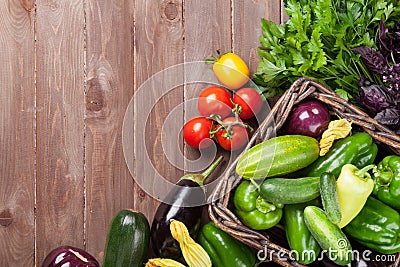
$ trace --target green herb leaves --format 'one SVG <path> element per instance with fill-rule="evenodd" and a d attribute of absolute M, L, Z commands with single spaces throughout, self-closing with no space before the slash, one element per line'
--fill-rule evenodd
<path fill-rule="evenodd" d="M 339 93 L 343 98 L 348 99 L 357 94 L 358 90 L 357 84 L 362 74 L 373 82 L 379 82 L 380 78 L 375 74 L 370 72 L 360 60 L 358 55 L 351 50 L 353 47 L 364 46 L 376 48 L 376 34 L 379 27 L 379 22 L 382 17 L 388 25 L 393 24 L 395 20 L 400 18 L 400 8 L 391 0 L 285 0 L 285 12 L 290 18 L 283 26 L 264 19 L 261 22 L 263 34 L 260 38 L 259 54 L 261 58 L 257 71 L 254 75 L 254 81 L 261 86 L 267 88 L 267 95 L 275 95 L 283 89 L 288 88 L 293 81 L 300 77 L 305 76 L 312 78 L 324 84 Z"/>

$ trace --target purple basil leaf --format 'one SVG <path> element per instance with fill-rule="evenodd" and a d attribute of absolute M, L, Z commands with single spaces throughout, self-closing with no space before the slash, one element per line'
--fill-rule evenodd
<path fill-rule="evenodd" d="M 400 62 L 398 63 L 393 65 L 393 71 L 398 74 L 400 75 Z"/>
<path fill-rule="evenodd" d="M 394 129 L 398 129 L 400 126 L 400 109 L 397 107 L 392 107 L 383 110 L 376 115 L 375 118 L 375 119 L 381 123 L 390 127 Z"/>
<path fill-rule="evenodd" d="M 368 69 L 377 74 L 384 74 L 388 64 L 387 60 L 383 56 L 373 49 L 367 46 L 358 46 L 360 47 L 353 48 L 352 51 L 361 55 L 361 57 L 364 63 L 368 68 Z"/>
<path fill-rule="evenodd" d="M 358 84 L 359 90 L 359 96 L 355 98 L 357 102 L 365 108 L 366 108 L 368 112 L 374 115 L 394 105 L 395 105 L 393 94 L 384 86 L 373 84 L 367 79 L 362 75 Z"/>
<path fill-rule="evenodd" d="M 393 94 L 397 95 L 397 100 L 400 96 L 400 62 L 399 64 L 395 64 L 392 66 L 388 67 L 385 73 L 382 77 L 383 78 L 383 82 L 388 82 L 389 84 L 388 89 L 391 91 L 393 91 Z"/>
<path fill-rule="evenodd" d="M 383 56 L 386 58 L 390 55 L 392 48 L 392 38 L 387 35 L 388 31 L 388 29 L 385 25 L 383 19 L 380 20 L 379 32 L 378 37 L 379 37 L 379 41 L 378 46 L 379 44 L 379 49 Z"/>
<path fill-rule="evenodd" d="M 391 33 L 392 41 L 392 48 L 391 48 L 393 56 L 394 64 L 400 64 L 400 22 L 396 22 L 393 28 Z"/>

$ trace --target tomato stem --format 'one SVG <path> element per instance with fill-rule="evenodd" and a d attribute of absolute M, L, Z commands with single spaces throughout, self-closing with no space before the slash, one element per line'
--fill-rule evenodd
<path fill-rule="evenodd" d="M 205 60 L 205 64 L 214 64 L 217 60 L 217 58 L 213 55 L 211 55 L 211 58 L 206 58 Z"/>
<path fill-rule="evenodd" d="M 226 52 L 222 54 L 221 55 L 221 50 L 219 49 L 216 50 L 217 56 L 216 56 L 213 54 L 208 58 L 205 59 L 205 63 L 208 64 L 213 64 L 220 59 L 221 56 L 232 52 Z"/>
<path fill-rule="evenodd" d="M 210 57 L 211 58 L 206 58 L 205 61 L 206 64 L 214 64 L 219 59 L 221 55 L 220 53 L 220 49 L 218 49 L 217 51 L 216 49 L 217 55 L 216 57 L 213 53 Z"/>
<path fill-rule="evenodd" d="M 239 116 L 239 115 L 242 111 L 242 107 L 238 104 L 234 103 L 231 99 L 231 101 L 234 106 L 232 110 L 232 111 L 235 115 L 235 117 Z"/>
<path fill-rule="evenodd" d="M 222 130 L 226 131 L 223 135 L 224 138 L 230 138 L 233 136 L 233 132 L 232 127 L 236 125 L 238 125 L 247 129 L 250 131 L 253 131 L 252 127 L 240 121 L 239 117 L 237 113 L 235 113 L 235 121 L 231 122 L 223 122 L 221 118 L 221 116 L 213 114 L 212 114 L 208 117 L 207 118 L 216 122 L 219 126 L 215 130 L 211 129 L 210 132 L 210 137 L 213 138 L 215 137 L 215 134 Z"/>

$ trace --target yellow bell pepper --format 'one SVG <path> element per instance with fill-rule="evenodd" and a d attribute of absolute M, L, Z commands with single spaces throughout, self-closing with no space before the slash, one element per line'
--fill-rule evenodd
<path fill-rule="evenodd" d="M 372 193 L 374 187 L 374 183 L 368 171 L 375 167 L 375 165 L 369 165 L 365 167 L 360 170 L 355 166 L 351 164 L 347 164 L 342 167 L 341 172 L 337 180 L 337 189 L 338 199 L 340 207 L 341 213 L 341 219 L 338 225 L 341 229 L 342 228 L 347 225 L 350 221 L 354 219 L 361 210 L 365 204 L 369 195 Z"/>

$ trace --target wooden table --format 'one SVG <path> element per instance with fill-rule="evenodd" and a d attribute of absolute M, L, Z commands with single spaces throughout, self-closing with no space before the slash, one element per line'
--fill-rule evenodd
<path fill-rule="evenodd" d="M 48 252 L 55 247 L 66 244 L 83 248 L 102 261 L 106 235 L 111 218 L 120 209 L 131 208 L 141 211 L 151 220 L 158 202 L 141 190 L 136 184 L 125 163 L 122 144 L 122 127 L 125 111 L 136 89 L 156 72 L 180 63 L 202 60 L 217 50 L 226 51 L 232 50 L 247 60 L 253 73 L 257 66 L 257 48 L 261 31 L 260 18 L 265 18 L 278 22 L 282 21 L 282 4 L 280 0 L 135 0 L 2 0 L 0 4 L 0 179 L 0 266 L 39 266 Z M 183 170 L 174 167 L 166 160 L 160 145 L 161 126 L 170 109 L 199 93 L 200 87 L 181 86 L 162 98 L 154 108 L 147 124 L 152 128 L 148 152 L 159 172 L 174 182 L 183 174 Z M 142 160 L 140 155 L 133 155 L 136 163 Z M 184 149 L 186 156 L 191 153 L 189 149 Z M 186 120 L 182 114 L 181 125 Z M 137 172 L 133 175 L 147 175 Z"/>

